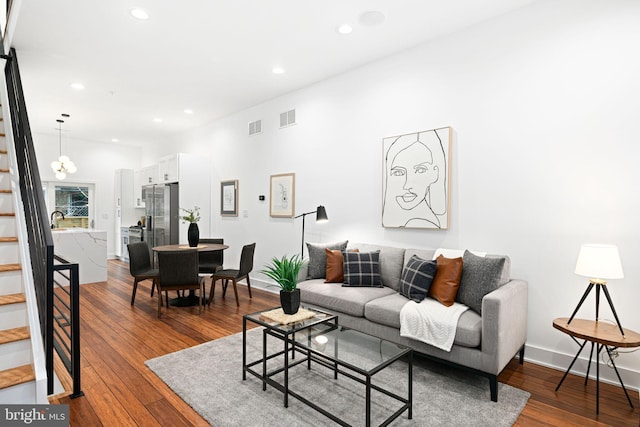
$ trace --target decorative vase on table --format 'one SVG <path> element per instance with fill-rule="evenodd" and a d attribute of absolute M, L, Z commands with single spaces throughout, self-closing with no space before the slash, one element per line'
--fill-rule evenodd
<path fill-rule="evenodd" d="M 195 206 L 193 209 L 189 209 L 179 208 L 187 214 L 179 217 L 183 223 L 189 223 L 188 234 L 187 233 L 188 242 L 190 247 L 197 247 L 199 242 L 199 229 L 197 224 L 200 219 L 199 207 Z"/>
<path fill-rule="evenodd" d="M 188 233 L 188 242 L 190 247 L 197 247 L 199 242 L 199 228 L 197 223 L 193 222 L 189 224 Z"/>
<path fill-rule="evenodd" d="M 297 313 L 299 309 L 300 305 L 300 289 L 297 288 L 291 291 L 280 291 L 280 300 L 283 311 L 286 314 L 292 315 Z"/>

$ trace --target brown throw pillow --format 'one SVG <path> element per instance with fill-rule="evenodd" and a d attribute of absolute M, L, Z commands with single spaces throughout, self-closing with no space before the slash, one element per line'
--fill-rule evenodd
<path fill-rule="evenodd" d="M 344 262 L 342 252 L 341 250 L 337 250 L 325 249 L 326 259 L 326 278 L 325 283 L 343 283 L 344 279 L 343 262 Z M 349 251 L 358 252 L 358 249 Z"/>
<path fill-rule="evenodd" d="M 459 287 L 460 281 L 462 274 L 463 261 L 462 257 L 456 258 L 445 258 L 442 254 L 436 258 L 436 274 L 429 290 L 428 296 L 437 300 L 445 306 L 450 306 L 454 303 Z"/>

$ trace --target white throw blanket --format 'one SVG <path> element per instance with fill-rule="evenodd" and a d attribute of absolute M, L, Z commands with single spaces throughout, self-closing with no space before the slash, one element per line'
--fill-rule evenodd
<path fill-rule="evenodd" d="M 467 306 L 459 303 L 454 303 L 451 307 L 447 307 L 435 300 L 430 298 L 426 298 L 419 303 L 411 301 L 405 304 L 400 313 L 400 321 L 401 325 L 400 332 L 401 336 L 421 341 L 438 348 L 446 351 L 450 351 L 454 341 L 457 326 L 459 318 L 468 308 Z"/>

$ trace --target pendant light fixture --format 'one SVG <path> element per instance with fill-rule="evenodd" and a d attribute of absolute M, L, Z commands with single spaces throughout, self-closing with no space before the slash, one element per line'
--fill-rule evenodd
<path fill-rule="evenodd" d="M 59 157 L 57 161 L 52 161 L 51 166 L 57 179 L 62 180 L 66 179 L 67 173 L 74 174 L 77 170 L 75 164 L 70 160 L 68 156 L 62 155 L 61 142 L 61 127 L 64 120 L 60 119 L 56 119 L 59 125 Z M 62 114 L 63 117 L 69 117 L 69 114 Z"/>

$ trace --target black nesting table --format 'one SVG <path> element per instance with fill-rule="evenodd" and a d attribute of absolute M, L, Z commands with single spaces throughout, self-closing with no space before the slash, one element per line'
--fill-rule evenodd
<path fill-rule="evenodd" d="M 333 371 L 335 381 L 340 374 L 365 386 L 365 425 L 371 426 L 371 391 L 376 390 L 400 402 L 402 406 L 381 424 L 387 425 L 407 410 L 408 418 L 412 419 L 412 370 L 413 354 L 411 349 L 382 339 L 340 326 L 336 315 L 313 308 L 304 307 L 314 313 L 314 317 L 295 323 L 284 325 L 263 317 L 261 314 L 272 309 L 243 315 L 243 366 L 242 379 L 246 381 L 246 374 L 250 373 L 262 381 L 264 391 L 269 384 L 284 393 L 284 407 L 288 407 L 288 397 L 292 396 L 341 425 L 348 426 L 346 422 L 334 415 L 328 410 L 319 406 L 289 388 L 289 369 L 301 363 L 307 363 L 307 369 L 311 369 L 312 363 L 326 367 Z M 403 358 L 407 359 L 407 396 L 403 397 L 372 383 L 372 376 Z M 247 363 L 247 325 L 248 321 L 262 326 L 262 358 Z M 267 349 L 267 338 L 270 336 L 282 341 L 283 349 L 270 354 Z M 283 357 L 284 361 L 282 366 L 267 372 L 267 361 L 277 357 Z M 280 373 L 284 374 L 283 384 L 275 381 L 272 377 Z M 254 369 L 261 366 L 259 370 Z"/>

